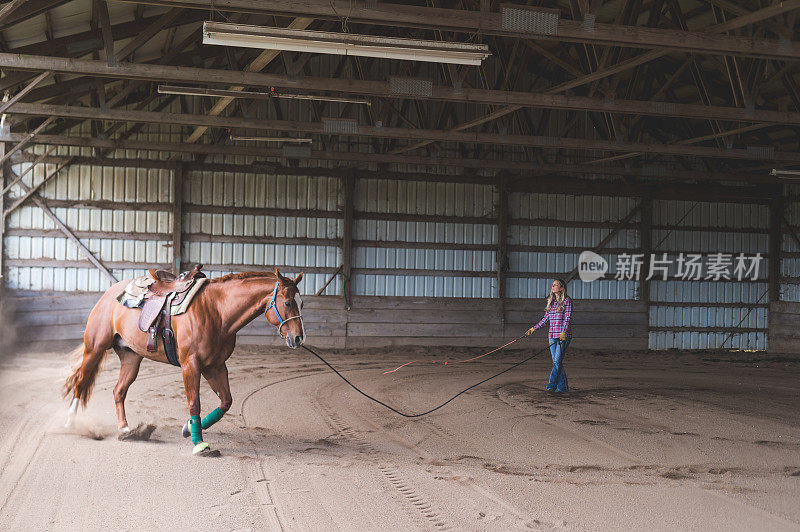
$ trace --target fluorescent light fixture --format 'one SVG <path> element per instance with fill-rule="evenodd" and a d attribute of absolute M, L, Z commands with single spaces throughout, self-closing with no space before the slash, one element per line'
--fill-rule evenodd
<path fill-rule="evenodd" d="M 214 22 L 206 21 L 203 26 L 203 44 L 208 44 L 341 55 L 347 55 L 470 65 L 480 65 L 490 54 L 487 45 L 435 41 L 329 32 L 290 29 Z"/>
<path fill-rule="evenodd" d="M 274 137 L 238 137 L 232 135 L 229 137 L 231 141 L 255 141 L 270 142 L 293 143 L 303 144 L 304 143 L 312 143 L 312 138 L 296 138 Z"/>
<path fill-rule="evenodd" d="M 773 169 L 770 173 L 771 176 L 782 178 L 800 178 L 800 171 L 796 170 L 785 170 Z"/>
<path fill-rule="evenodd" d="M 354 104 L 358 104 L 371 106 L 371 102 L 364 99 L 298 94 L 290 94 L 282 93 L 272 90 L 269 92 L 247 91 L 237 91 L 203 88 L 160 85 L 157 88 L 159 94 L 188 95 L 194 96 L 221 97 L 268 100 L 272 98 L 323 101 Z"/>

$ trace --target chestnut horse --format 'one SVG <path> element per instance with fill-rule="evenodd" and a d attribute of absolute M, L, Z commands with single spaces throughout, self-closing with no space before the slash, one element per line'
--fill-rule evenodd
<path fill-rule="evenodd" d="M 184 437 L 191 436 L 195 454 L 207 452 L 210 448 L 202 439 L 202 431 L 217 422 L 231 406 L 232 402 L 226 362 L 234 350 L 237 332 L 261 314 L 274 326 L 290 348 L 297 348 L 306 340 L 301 315 L 302 302 L 297 286 L 302 277 L 302 272 L 294 279 L 283 277 L 276 268 L 275 273 L 251 272 L 232 274 L 208 281 L 195 296 L 185 313 L 171 317 L 189 410 L 190 418 L 183 430 Z M 125 307 L 116 300 L 131 280 L 125 280 L 112 285 L 103 295 L 90 313 L 85 330 L 83 344 L 74 352 L 80 363 L 66 380 L 63 396 L 72 398 L 68 412 L 67 427 L 71 426 L 79 404 L 86 406 L 101 364 L 108 350 L 113 348 L 121 362 L 119 379 L 113 391 L 120 433 L 130 431 L 125 413 L 124 403 L 128 389 L 136 378 L 143 358 L 168 364 L 162 341 L 158 343 L 158 352 L 147 352 L 147 333 L 138 329 L 140 310 Z M 201 420 L 199 390 L 201 374 L 220 399 L 220 406 Z"/>

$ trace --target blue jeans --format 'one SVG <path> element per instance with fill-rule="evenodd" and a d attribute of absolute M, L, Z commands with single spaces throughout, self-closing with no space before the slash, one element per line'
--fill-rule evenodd
<path fill-rule="evenodd" d="M 547 388 L 550 390 L 557 390 L 561 392 L 569 392 L 567 377 L 563 365 L 563 357 L 572 338 L 568 337 L 563 342 L 556 339 L 547 339 L 551 345 L 550 348 L 553 365 Z"/>

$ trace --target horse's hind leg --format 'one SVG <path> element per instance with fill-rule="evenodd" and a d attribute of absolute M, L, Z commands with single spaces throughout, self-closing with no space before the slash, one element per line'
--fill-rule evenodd
<path fill-rule="evenodd" d="M 119 357 L 121 364 L 119 378 L 117 383 L 113 391 L 118 421 L 118 430 L 125 432 L 129 430 L 125 412 L 124 402 L 129 388 L 136 378 L 143 358 L 128 347 L 119 346 L 115 341 L 114 350 Z"/>
<path fill-rule="evenodd" d="M 80 362 L 67 379 L 64 388 L 64 395 L 71 398 L 66 424 L 66 428 L 71 428 L 73 421 L 78 409 L 79 404 L 83 404 L 85 407 L 90 397 L 99 370 L 106 353 L 106 349 L 91 349 L 85 344 L 75 350 L 75 355 L 79 358 Z"/>
<path fill-rule="evenodd" d="M 82 403 L 85 407 L 91 394 L 93 386 L 101 365 L 106 353 L 106 349 L 96 350 L 92 350 L 84 344 L 77 349 L 75 353 L 80 359 L 80 363 L 67 379 L 64 389 L 64 395 L 72 397 L 68 411 L 67 420 L 65 424 L 66 428 L 71 428 L 75 416 L 77 412 L 78 406 Z"/>
<path fill-rule="evenodd" d="M 106 291 L 90 313 L 84 333 L 83 345 L 76 349 L 74 354 L 80 361 L 66 380 L 64 387 L 64 396 L 70 398 L 70 403 L 66 427 L 70 428 L 80 403 L 85 407 L 88 401 L 103 359 L 107 350 L 111 348 L 114 336 L 113 326 L 111 320 L 113 309 L 116 304 L 115 293 L 123 285 L 121 281 Z"/>

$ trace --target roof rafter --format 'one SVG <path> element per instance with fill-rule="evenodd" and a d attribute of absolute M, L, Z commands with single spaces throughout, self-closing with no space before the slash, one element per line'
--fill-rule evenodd
<path fill-rule="evenodd" d="M 699 157 L 754 160 L 765 158 L 760 152 L 747 149 L 720 149 L 700 146 L 604 141 L 584 139 L 516 135 L 499 135 L 473 132 L 381 127 L 360 125 L 357 131 L 347 135 L 366 137 L 391 137 L 413 141 L 418 140 L 466 143 L 484 143 L 498 145 L 553 147 L 582 150 L 598 150 L 614 152 L 633 152 L 680 155 L 691 155 Z M 234 128 L 300 132 L 321 135 L 326 133 L 324 123 L 252 119 L 244 118 L 125 110 L 39 104 L 16 103 L 15 114 L 100 120 L 176 124 L 225 128 Z M 800 154 L 792 152 L 775 152 L 769 160 L 800 163 Z"/>
<path fill-rule="evenodd" d="M 503 27 L 501 13 L 422 7 L 386 3 L 368 7 L 363 4 L 340 0 L 309 0 L 302 2 L 287 0 L 271 0 L 267 3 L 260 0 L 227 0 L 223 6 L 226 11 L 246 13 L 338 19 L 340 13 L 347 13 L 349 21 L 393 26 L 402 25 L 432 29 L 457 31 L 514 37 L 579 42 L 643 48 L 652 48 L 761 57 L 800 57 L 800 43 L 780 43 L 776 40 L 752 39 L 726 35 L 711 35 L 704 32 L 672 30 L 639 26 L 624 26 L 597 22 L 590 29 L 580 21 L 559 19 L 557 35 L 535 34 L 511 31 Z M 787 0 L 736 19 L 727 24 L 716 25 L 711 31 L 722 32 L 800 8 L 800 0 Z M 116 0 L 131 3 L 142 3 L 207 10 L 208 2 L 201 0 Z"/>
<path fill-rule="evenodd" d="M 612 100 L 555 94 L 556 88 L 540 93 L 488 90 L 465 88 L 458 90 L 448 87 L 434 86 L 430 97 L 390 94 L 389 82 L 346 79 L 299 77 L 293 80 L 285 75 L 153 64 L 123 63 L 111 68 L 102 61 L 0 53 L 0 67 L 11 69 L 76 73 L 100 77 L 217 85 L 272 86 L 321 91 L 334 91 L 381 97 L 428 99 L 515 106 L 512 111 L 524 106 L 577 110 L 584 110 L 690 118 L 696 117 L 752 122 L 800 124 L 800 114 L 762 109 L 751 110 L 728 107 L 662 102 Z"/>

